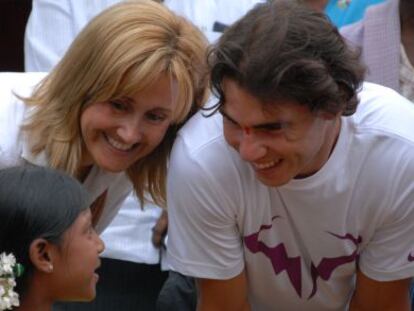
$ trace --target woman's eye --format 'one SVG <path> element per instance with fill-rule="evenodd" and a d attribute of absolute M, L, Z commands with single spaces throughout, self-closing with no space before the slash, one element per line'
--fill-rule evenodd
<path fill-rule="evenodd" d="M 127 107 L 126 108 L 126 104 L 123 103 L 118 101 L 111 101 L 109 102 L 112 107 L 116 110 L 121 111 L 125 111 Z"/>
<path fill-rule="evenodd" d="M 161 122 L 165 120 L 166 118 L 167 117 L 163 114 L 155 113 L 147 113 L 147 117 L 150 121 Z"/>

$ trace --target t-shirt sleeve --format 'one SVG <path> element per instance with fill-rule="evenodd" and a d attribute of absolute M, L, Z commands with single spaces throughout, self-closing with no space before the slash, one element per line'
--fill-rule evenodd
<path fill-rule="evenodd" d="M 414 183 L 412 179 L 414 175 L 414 162 L 410 161 L 405 165 L 401 161 L 399 176 L 395 176 L 393 184 L 389 186 L 390 190 L 386 194 L 385 200 L 389 203 L 388 211 L 385 216 L 381 225 L 375 231 L 372 237 L 360 254 L 359 266 L 362 272 L 372 279 L 379 281 L 389 281 L 414 277 Z"/>
<path fill-rule="evenodd" d="M 232 168 L 231 160 L 220 152 L 214 152 L 214 148 L 202 149 L 190 153 L 182 140 L 178 139 L 174 147 L 169 168 L 168 183 L 168 213 L 169 217 L 168 256 L 168 261 L 172 269 L 183 274 L 201 278 L 220 279 L 229 279 L 239 274 L 244 267 L 242 243 L 237 224 L 238 204 L 232 192 L 234 187 L 237 170 Z"/>

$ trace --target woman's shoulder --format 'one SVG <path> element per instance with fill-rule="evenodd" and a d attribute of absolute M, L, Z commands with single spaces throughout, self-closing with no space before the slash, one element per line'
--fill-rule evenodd
<path fill-rule="evenodd" d="M 22 161 L 21 156 L 23 141 L 23 139 L 20 134 L 20 127 L 24 119 L 26 111 L 26 107 L 23 101 L 18 96 L 26 97 L 30 95 L 34 86 L 46 75 L 43 73 L 0 73 L 0 167 L 4 167 L 18 165 Z"/>
<path fill-rule="evenodd" d="M 4 92 L 4 91 L 18 89 L 32 88 L 42 80 L 47 74 L 43 72 L 0 72 L 0 83 L 1 81 L 0 91 Z M 28 95 L 30 94 L 25 94 Z"/>

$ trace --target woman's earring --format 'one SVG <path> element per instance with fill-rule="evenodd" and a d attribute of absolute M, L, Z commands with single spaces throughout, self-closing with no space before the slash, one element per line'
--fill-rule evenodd
<path fill-rule="evenodd" d="M 53 265 L 50 263 L 49 262 L 48 268 L 48 272 L 53 272 Z"/>

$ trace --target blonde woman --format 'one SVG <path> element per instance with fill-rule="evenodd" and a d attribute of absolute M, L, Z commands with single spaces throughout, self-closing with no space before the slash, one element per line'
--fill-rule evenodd
<path fill-rule="evenodd" d="M 49 75 L 28 73 L 24 74 L 0 73 L 0 167 L 29 163 L 35 165 L 48 166 L 62 170 L 82 181 L 92 196 L 93 221 L 98 232 L 102 231 L 116 214 L 119 205 L 131 189 L 131 184 L 139 198 L 144 201 L 144 193 L 148 192 L 151 199 L 158 205 L 165 205 L 165 178 L 168 156 L 177 130 L 187 117 L 203 103 L 207 93 L 205 54 L 206 41 L 200 31 L 183 19 L 176 16 L 160 4 L 150 1 L 135 1 L 116 5 L 108 9 L 91 21 L 75 40 L 62 60 Z"/>

